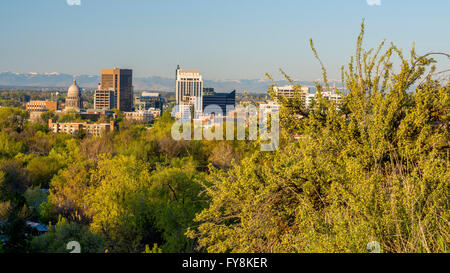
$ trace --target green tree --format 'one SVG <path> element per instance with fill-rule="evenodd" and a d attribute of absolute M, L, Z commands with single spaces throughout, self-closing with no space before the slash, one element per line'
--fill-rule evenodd
<path fill-rule="evenodd" d="M 4 132 L 0 132 L 0 158 L 2 157 L 11 158 L 15 156 L 24 150 L 24 146 L 21 142 L 17 141 L 10 137 L 8 133 Z"/>
<path fill-rule="evenodd" d="M 343 94 L 342 106 L 321 96 L 321 90 L 329 90 L 324 67 L 324 87 L 318 84 L 317 102 L 301 117 L 285 115 L 281 134 L 286 138 L 295 133 L 301 136 L 298 141 L 284 141 L 276 152 L 268 153 L 255 152 L 227 171 L 211 169 L 210 184 L 204 186 L 211 201 L 210 206 L 195 217 L 201 226 L 186 233 L 192 238 L 198 238 L 200 247 L 210 252 L 366 252 L 367 242 L 379 241 L 384 252 L 447 252 L 449 242 L 449 215 L 448 204 L 450 174 L 449 161 L 449 134 L 450 84 L 433 80 L 432 54 L 418 57 L 413 48 L 410 60 L 405 59 L 401 51 L 391 44 L 382 55 L 383 43 L 375 51 L 362 49 L 364 30 L 363 24 L 356 51 L 343 75 L 348 93 Z M 396 73 L 391 60 L 394 54 L 400 59 L 400 66 Z M 282 108 L 296 106 L 283 103 Z M 314 54 L 319 57 L 311 41 Z M 407 92 L 415 87 L 414 93 Z"/>
<path fill-rule="evenodd" d="M 160 249 L 156 243 L 154 244 L 152 249 L 150 249 L 149 245 L 145 245 L 145 249 L 143 253 L 149 254 L 154 253 L 162 253 L 162 249 Z M 1 252 L 1 247 L 0 250 Z"/>
<path fill-rule="evenodd" d="M 196 165 L 192 158 L 185 158 L 181 159 L 173 159 L 170 166 L 158 169 L 152 173 L 150 187 L 150 191 L 154 207 L 155 219 L 156 225 L 162 234 L 163 243 L 161 246 L 164 252 L 172 253 L 187 252 L 194 252 L 195 241 L 185 236 L 186 230 L 194 225 L 193 221 L 195 214 L 201 211 L 206 205 L 206 200 L 200 197 L 201 187 L 196 181 L 203 181 L 204 177 L 196 172 Z"/>
<path fill-rule="evenodd" d="M 55 119 L 56 117 L 56 116 L 55 112 L 50 110 L 50 111 L 43 112 L 41 115 L 41 119 L 44 124 L 47 124 L 50 119 Z"/>
<path fill-rule="evenodd" d="M 86 197 L 86 207 L 90 216 L 92 217 L 91 229 L 95 232 L 102 234 L 106 239 L 107 249 L 116 252 L 140 252 L 143 247 L 141 241 L 156 231 L 153 225 L 154 217 L 152 213 L 153 210 L 149 194 L 150 178 L 150 174 L 146 163 L 138 160 L 132 156 L 124 156 L 120 155 L 113 158 L 106 158 L 98 163 L 98 167 L 93 174 L 92 179 L 93 187 L 90 187 Z"/>
<path fill-rule="evenodd" d="M 69 110 L 60 115 L 59 116 L 57 121 L 60 122 L 81 122 L 83 121 L 80 114 L 74 110 Z"/>
<path fill-rule="evenodd" d="M 92 186 L 87 196 L 87 201 L 86 205 L 92 218 L 91 229 L 96 232 L 103 234 L 107 241 L 107 248 L 114 252 L 142 252 L 146 244 L 152 245 L 156 242 L 166 252 L 193 251 L 193 241 L 184 235 L 188 227 L 192 225 L 195 214 L 204 207 L 204 202 L 197 197 L 201 187 L 192 181 L 196 178 L 196 167 L 192 160 L 188 158 L 181 160 L 172 160 L 169 166 L 161 166 L 151 173 L 149 169 L 150 165 L 132 156 L 119 155 L 113 158 L 106 157 L 98 163 L 98 167 L 93 173 L 91 179 Z"/>
<path fill-rule="evenodd" d="M 38 186 L 42 188 L 48 188 L 51 180 L 58 172 L 62 167 L 59 162 L 50 157 L 44 157 L 35 157 L 28 163 L 27 168 L 29 172 L 33 185 Z"/>
<path fill-rule="evenodd" d="M 93 162 L 86 160 L 80 160 L 71 164 L 65 169 L 59 172 L 58 175 L 54 176 L 50 184 L 50 192 L 48 200 L 50 204 L 46 205 L 45 209 L 46 217 L 51 216 L 52 212 L 74 221 L 88 222 L 89 218 L 86 214 L 87 207 L 85 205 L 85 197 L 90 190 L 91 184 L 91 171 L 94 167 Z"/>
<path fill-rule="evenodd" d="M 237 158 L 233 150 L 232 146 L 223 141 L 217 144 L 212 151 L 212 153 L 209 159 L 209 160 L 214 166 L 225 169 L 231 167 L 234 160 L 235 162 Z"/>
<path fill-rule="evenodd" d="M 13 159 L 9 160 L 0 160 L 0 200 L 10 200 L 20 198 L 30 184 L 31 183 L 28 172 L 20 161 Z"/>
<path fill-rule="evenodd" d="M 104 241 L 102 237 L 91 232 L 87 226 L 78 223 L 70 222 L 63 217 L 55 226 L 50 228 L 49 232 L 43 235 L 33 238 L 30 244 L 30 249 L 32 253 L 68 253 L 72 250 L 66 248 L 69 242 L 75 241 L 79 243 L 81 248 L 81 253 L 105 253 Z"/>
<path fill-rule="evenodd" d="M 33 209 L 34 215 L 35 217 L 39 217 L 41 212 L 41 204 L 45 202 L 47 202 L 47 198 L 48 194 L 38 187 L 30 187 L 25 191 L 24 196 L 27 205 L 32 211 Z"/>
<path fill-rule="evenodd" d="M 10 129 L 10 130 L 18 132 L 21 132 L 25 126 L 26 120 L 28 117 L 28 113 L 25 111 L 19 108 L 4 107 L 0 107 L 0 130 Z"/>
<path fill-rule="evenodd" d="M 5 202 L 0 204 L 0 218 L 6 222 L 1 226 L 0 233 L 5 236 L 6 240 L 3 246 L 5 253 L 24 253 L 28 250 L 29 244 L 29 238 L 28 234 L 30 231 L 27 227 L 25 221 L 31 217 L 31 213 L 25 204 L 23 207 L 20 203 L 14 202 Z"/>

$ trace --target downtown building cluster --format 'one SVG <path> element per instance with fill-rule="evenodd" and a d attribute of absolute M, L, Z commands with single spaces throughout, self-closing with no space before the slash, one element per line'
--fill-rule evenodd
<path fill-rule="evenodd" d="M 39 119 L 42 113 L 47 111 L 64 112 L 76 112 L 85 119 L 92 120 L 97 120 L 99 116 L 118 117 L 114 109 L 119 110 L 125 119 L 148 125 L 154 119 L 159 117 L 164 109 L 164 100 L 159 92 L 142 92 L 139 96 L 134 96 L 133 77 L 133 71 L 129 69 L 112 68 L 112 69 L 101 69 L 101 80 L 93 94 L 93 108 L 86 108 L 82 98 L 82 90 L 74 79 L 73 84 L 69 87 L 65 101 L 62 106 L 55 101 L 31 101 L 27 103 L 26 107 L 31 119 Z M 171 112 L 173 117 L 184 122 L 199 120 L 203 126 L 213 126 L 218 123 L 223 122 L 225 118 L 239 113 L 240 109 L 236 109 L 236 90 L 229 93 L 216 93 L 213 87 L 204 87 L 204 80 L 199 70 L 191 70 L 181 69 L 178 64 L 175 75 L 175 110 Z M 290 85 L 273 87 L 275 97 L 261 102 L 250 102 L 245 99 L 240 102 L 240 106 L 246 107 L 251 104 L 262 109 L 263 113 L 269 113 L 280 110 L 276 98 L 281 96 L 287 99 L 292 99 L 297 96 L 301 97 L 307 108 L 316 99 L 317 93 L 314 87 L 305 87 Z M 55 133 L 62 132 L 74 134 L 81 130 L 86 131 L 88 135 L 98 136 L 109 131 L 113 131 L 116 127 L 112 122 L 108 123 L 75 122 L 69 123 L 59 123 L 54 120 L 48 120 L 48 127 Z M 337 88 L 333 87 L 330 91 L 321 91 L 322 97 L 339 103 L 343 97 L 336 92 Z"/>
<path fill-rule="evenodd" d="M 154 118 L 158 118 L 162 114 L 164 101 L 159 93 L 152 93 L 144 92 L 142 96 L 134 98 L 133 83 L 133 73 L 131 69 L 124 69 L 115 68 L 111 69 L 102 69 L 101 74 L 101 80 L 97 88 L 94 92 L 94 99 L 93 108 L 84 108 L 85 103 L 82 98 L 82 89 L 78 85 L 75 78 L 73 83 L 68 89 L 65 101 L 62 105 L 58 105 L 58 101 L 31 101 L 26 104 L 26 109 L 30 114 L 30 120 L 39 120 L 43 112 L 50 111 L 62 114 L 72 112 L 79 114 L 83 119 L 92 120 L 98 120 L 100 116 L 105 116 L 111 120 L 117 117 L 115 109 L 119 110 L 123 115 L 125 119 L 148 125 Z M 107 132 L 114 131 L 116 127 L 113 121 L 106 123 L 94 123 L 89 121 L 77 122 L 57 122 L 53 119 L 48 121 L 48 126 L 50 130 L 56 133 L 64 132 L 75 135 L 82 130 L 91 136 L 100 136 Z"/>
<path fill-rule="evenodd" d="M 205 122 L 209 122 L 214 117 L 218 117 L 220 118 L 227 115 L 227 109 L 235 107 L 236 99 L 236 92 L 235 90 L 229 93 L 216 93 L 212 87 L 204 87 L 204 82 L 199 70 L 183 70 L 178 64 L 176 71 L 175 95 L 176 99 L 176 109 L 173 114 L 174 117 L 183 121 L 188 121 L 192 119 L 199 119 Z M 210 108 L 214 106 L 216 109 L 213 114 L 204 111 L 209 107 Z"/>

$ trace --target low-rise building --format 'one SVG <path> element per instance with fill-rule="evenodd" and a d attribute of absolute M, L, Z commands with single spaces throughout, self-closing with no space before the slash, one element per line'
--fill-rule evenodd
<path fill-rule="evenodd" d="M 175 118 L 180 119 L 180 122 L 183 123 L 190 122 L 192 117 L 193 105 L 190 104 L 185 102 L 181 102 L 183 103 L 179 105 L 179 110 Z M 195 116 L 194 117 L 195 119 Z"/>
<path fill-rule="evenodd" d="M 336 93 L 337 92 L 323 91 L 321 93 L 323 97 L 329 100 L 334 101 L 339 104 L 341 102 L 342 98 L 342 96 L 341 95 Z M 312 101 L 317 99 L 317 93 L 315 94 L 309 94 L 306 98 L 306 106 L 309 107 Z"/>
<path fill-rule="evenodd" d="M 30 117 L 29 120 L 32 122 L 38 122 L 41 118 L 42 113 L 46 111 L 34 111 L 29 113 Z"/>
<path fill-rule="evenodd" d="M 160 109 L 161 113 L 163 111 L 164 101 L 164 100 L 160 93 L 154 92 L 143 92 L 140 96 L 135 99 L 135 107 L 137 111 L 146 111 L 153 108 L 156 109 Z"/>
<path fill-rule="evenodd" d="M 55 111 L 58 109 L 58 105 L 57 102 L 53 101 L 41 101 L 33 100 L 35 101 L 31 101 L 26 104 L 26 111 L 31 112 L 40 112 L 51 111 Z"/>
<path fill-rule="evenodd" d="M 279 112 L 280 108 L 280 105 L 273 101 L 268 101 L 267 103 L 261 104 L 259 105 L 260 109 L 260 112 L 258 113 L 266 115 L 274 113 Z"/>
<path fill-rule="evenodd" d="M 124 112 L 125 119 L 135 121 L 141 123 L 145 123 L 147 124 L 151 122 L 153 118 L 153 113 L 150 111 L 137 111 L 135 112 Z"/>
<path fill-rule="evenodd" d="M 26 104 L 26 111 L 28 111 L 30 115 L 30 120 L 32 121 L 36 121 L 40 120 L 42 113 L 43 113 L 47 111 L 57 111 L 58 107 L 58 103 L 54 101 L 43 101 L 33 100 L 35 101 L 31 101 Z"/>
<path fill-rule="evenodd" d="M 273 89 L 277 97 L 278 96 L 282 96 L 286 98 L 287 99 L 293 99 L 297 91 L 303 98 L 306 98 L 310 93 L 314 92 L 315 88 L 313 87 L 308 87 L 304 86 L 298 87 L 291 85 L 285 85 L 287 86 L 274 87 Z"/>
<path fill-rule="evenodd" d="M 38 222 L 26 221 L 26 226 L 30 228 L 38 235 L 42 235 L 48 232 L 48 226 L 44 224 Z"/>
<path fill-rule="evenodd" d="M 112 118 L 116 118 L 117 116 L 118 115 L 111 110 L 107 110 L 103 109 L 102 110 L 98 109 L 87 109 L 80 112 L 80 116 L 84 119 L 88 120 L 95 121 L 104 116 Z"/>
<path fill-rule="evenodd" d="M 153 119 L 156 119 L 160 117 L 162 113 L 162 111 L 160 109 L 150 108 L 148 111 L 152 113 L 153 117 Z"/>
<path fill-rule="evenodd" d="M 114 131 L 115 127 L 114 120 L 109 123 L 90 123 L 86 122 L 82 123 L 62 123 L 54 122 L 51 118 L 48 122 L 49 129 L 55 133 L 67 133 L 73 135 L 77 134 L 80 130 L 84 130 L 88 136 L 101 136 L 105 133 Z"/>

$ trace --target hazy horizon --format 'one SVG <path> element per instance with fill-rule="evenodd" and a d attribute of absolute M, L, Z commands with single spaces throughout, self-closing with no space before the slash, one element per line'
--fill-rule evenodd
<path fill-rule="evenodd" d="M 306 81 L 316 80 L 321 74 L 320 68 L 309 47 L 309 38 L 313 38 L 317 49 L 328 71 L 330 79 L 340 79 L 340 66 L 346 64 L 353 53 L 362 18 L 365 18 L 366 26 L 365 48 L 375 47 L 384 39 L 392 41 L 407 53 L 415 41 L 418 54 L 434 51 L 450 52 L 450 39 L 446 33 L 449 20 L 447 13 L 450 3 L 442 0 L 424 1 L 402 1 L 382 0 L 378 6 L 376 1 L 357 0 L 291 1 L 248 0 L 244 1 L 152 1 L 138 2 L 111 0 L 81 0 L 80 5 L 69 5 L 66 0 L 42 0 L 38 1 L 16 0 L 0 2 L 0 28 L 2 33 L 0 47 L 0 71 L 49 73 L 54 72 L 75 75 L 100 75 L 100 68 L 111 67 L 132 68 L 136 77 L 156 76 L 169 78 L 174 76 L 177 63 L 187 69 L 199 69 L 206 80 L 263 79 L 265 73 L 273 74 L 277 79 L 281 78 L 277 69 L 281 68 L 295 79 Z M 404 20 L 398 20 L 400 15 Z"/>

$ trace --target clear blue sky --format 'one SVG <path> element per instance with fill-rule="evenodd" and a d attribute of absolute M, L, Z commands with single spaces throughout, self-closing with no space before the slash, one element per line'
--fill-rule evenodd
<path fill-rule="evenodd" d="M 135 76 L 156 76 L 173 77 L 177 63 L 188 69 L 200 69 L 204 77 L 212 80 L 263 78 L 265 71 L 279 76 L 277 69 L 282 68 L 295 79 L 312 80 L 320 77 L 320 68 L 314 59 L 308 44 L 309 38 L 313 38 L 320 55 L 329 71 L 330 78 L 340 78 L 339 67 L 347 62 L 353 52 L 361 18 L 366 18 L 366 46 L 374 47 L 385 38 L 407 51 L 415 40 L 418 54 L 430 51 L 441 51 L 450 52 L 450 0 L 382 0 L 381 6 L 369 6 L 365 0 L 152 0 L 81 0 L 81 6 L 69 6 L 66 0 L 0 0 L 0 71 L 27 72 L 58 72 L 74 74 L 99 74 L 101 68 L 112 67 L 133 68 Z"/>

